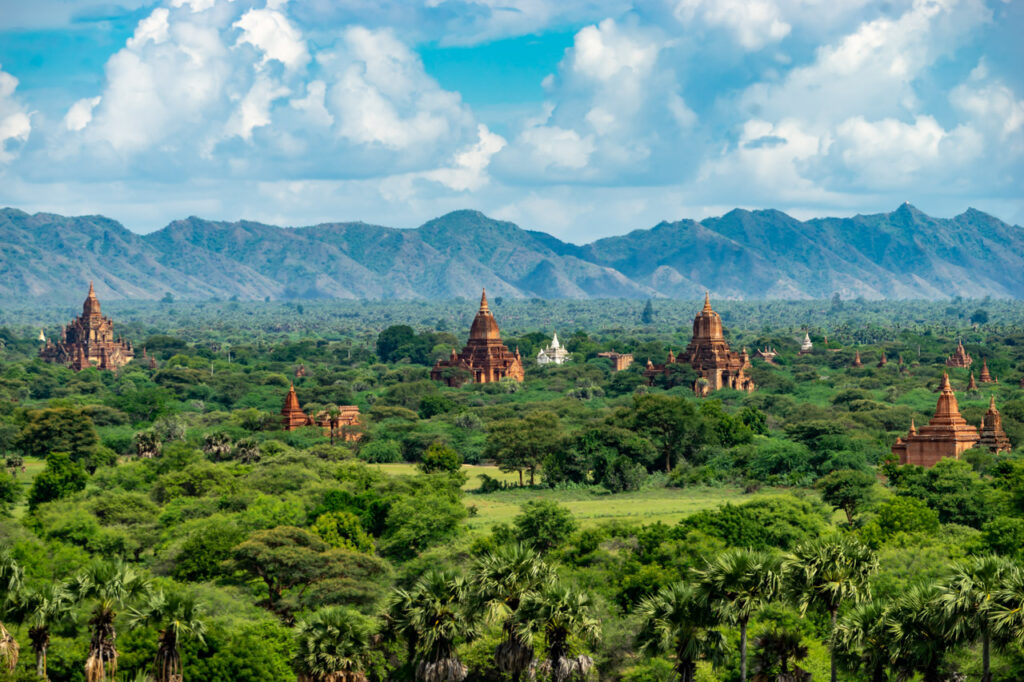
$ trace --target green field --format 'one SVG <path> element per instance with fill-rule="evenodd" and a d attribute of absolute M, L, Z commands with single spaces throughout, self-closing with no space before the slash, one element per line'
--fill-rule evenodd
<path fill-rule="evenodd" d="M 651 488 L 629 493 L 610 494 L 593 490 L 556 490 L 541 488 L 508 489 L 485 494 L 471 492 L 479 488 L 481 473 L 512 484 L 518 481 L 516 473 L 503 473 L 495 465 L 462 465 L 469 477 L 463 488 L 471 493 L 465 498 L 466 506 L 476 510 L 466 523 L 471 532 L 485 531 L 496 523 L 510 523 L 519 512 L 521 505 L 530 500 L 552 500 L 569 509 L 583 528 L 610 521 L 625 521 L 643 523 L 664 522 L 672 525 L 687 515 L 706 509 L 713 509 L 727 502 L 740 503 L 791 492 L 787 489 L 768 488 L 753 494 L 745 494 L 737 487 Z M 371 465 L 390 475 L 410 475 L 418 472 L 415 464 L 400 463 Z"/>

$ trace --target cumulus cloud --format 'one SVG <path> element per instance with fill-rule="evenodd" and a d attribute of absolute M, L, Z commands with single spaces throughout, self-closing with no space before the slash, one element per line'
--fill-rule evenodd
<path fill-rule="evenodd" d="M 67 130 L 72 131 L 79 131 L 89 124 L 92 119 L 92 112 L 102 99 L 100 96 L 89 98 L 84 98 L 77 101 L 70 107 L 64 118 L 64 123 Z"/>
<path fill-rule="evenodd" d="M 733 33 L 737 41 L 744 47 L 751 50 L 762 49 L 766 44 L 779 41 L 790 33 L 792 26 L 782 19 L 782 14 L 777 4 L 771 0 L 679 0 L 674 9 L 674 13 L 679 20 L 685 24 L 689 24 L 698 18 L 710 25 L 723 27 Z"/>
<path fill-rule="evenodd" d="M 233 25 L 243 31 L 238 39 L 238 44 L 249 43 L 263 53 L 263 63 L 273 60 L 277 60 L 289 69 L 301 68 L 309 62 L 310 57 L 300 32 L 283 13 L 274 9 L 278 5 L 270 1 L 265 9 L 250 9 Z"/>
<path fill-rule="evenodd" d="M 0 163 L 8 163 L 16 158 L 18 148 L 28 140 L 32 127 L 29 116 L 21 104 L 13 97 L 19 82 L 14 76 L 0 69 Z"/>

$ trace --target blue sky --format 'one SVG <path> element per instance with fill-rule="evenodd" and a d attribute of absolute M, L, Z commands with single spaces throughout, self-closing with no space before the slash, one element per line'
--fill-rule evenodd
<path fill-rule="evenodd" d="M 1024 0 L 426 0 L 111 0 L 0 0 L 0 205 L 70 214 L 103 213 L 142 233 L 188 215 L 230 220 L 246 218 L 286 225 L 355 220 L 410 228 L 452 209 L 471 208 L 579 243 L 672 220 L 718 215 L 734 207 L 779 209 L 804 217 L 889 211 L 905 200 L 934 215 L 952 216 L 972 206 L 1024 225 Z"/>

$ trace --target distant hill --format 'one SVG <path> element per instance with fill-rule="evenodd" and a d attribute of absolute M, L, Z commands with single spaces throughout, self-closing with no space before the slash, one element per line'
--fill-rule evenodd
<path fill-rule="evenodd" d="M 179 298 L 303 299 L 312 298 L 377 299 L 439 299 L 474 295 L 483 285 L 495 296 L 555 298 L 694 298 L 707 289 L 719 297 L 796 299 L 863 296 L 867 298 L 1024 297 L 1024 230 L 972 208 L 951 219 L 931 218 L 907 203 L 890 213 L 800 221 L 776 210 L 734 210 L 718 218 L 672 222 L 579 246 L 472 211 L 455 211 L 410 230 L 356 223 L 333 223 L 286 229 L 249 221 L 217 222 L 191 217 L 142 236 L 103 216 L 71 217 L 0 209 L 0 299 L 45 299 L 78 303 L 88 280 L 94 280 L 101 299 L 159 299 L 169 292 Z"/>

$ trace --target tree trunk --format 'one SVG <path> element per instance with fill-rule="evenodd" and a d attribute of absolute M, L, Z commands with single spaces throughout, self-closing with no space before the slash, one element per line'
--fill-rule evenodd
<path fill-rule="evenodd" d="M 991 682 L 992 677 L 990 670 L 990 635 L 987 627 L 983 630 L 982 637 L 983 649 L 982 653 L 983 673 L 981 680 L 981 682 Z"/>
<path fill-rule="evenodd" d="M 535 469 L 534 467 L 530 467 L 529 472 L 530 485 L 532 488 L 535 484 Z"/>
<path fill-rule="evenodd" d="M 666 449 L 665 456 L 665 473 L 671 473 L 671 452 Z"/>
<path fill-rule="evenodd" d="M 44 680 L 48 679 L 46 667 L 47 653 L 47 647 L 45 643 L 36 650 L 36 668 L 37 676 Z"/>
<path fill-rule="evenodd" d="M 741 682 L 746 682 L 747 678 L 747 623 L 746 619 L 740 620 L 740 644 L 741 666 Z"/>
<path fill-rule="evenodd" d="M 523 476 L 523 470 L 519 468 L 518 472 L 519 476 L 519 487 L 523 487 L 524 483 Z"/>
<path fill-rule="evenodd" d="M 837 617 L 837 609 L 832 609 L 830 613 L 831 626 L 829 636 L 830 675 L 831 682 L 837 682 L 837 663 L 835 655 L 834 644 L 835 633 Z"/>

